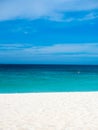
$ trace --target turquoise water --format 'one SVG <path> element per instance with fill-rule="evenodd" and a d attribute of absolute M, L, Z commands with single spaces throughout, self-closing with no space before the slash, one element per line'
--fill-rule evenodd
<path fill-rule="evenodd" d="M 0 65 L 0 93 L 8 93 L 33 92 L 65 92 L 82 91 L 98 91 L 98 66 L 94 66 L 70 65 Z"/>

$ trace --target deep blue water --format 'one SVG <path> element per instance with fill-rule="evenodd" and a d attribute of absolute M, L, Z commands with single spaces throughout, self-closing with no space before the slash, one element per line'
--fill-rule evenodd
<path fill-rule="evenodd" d="M 98 66 L 96 65 L 0 65 L 0 93 L 8 93 L 33 92 L 67 92 L 84 91 L 98 91 Z"/>

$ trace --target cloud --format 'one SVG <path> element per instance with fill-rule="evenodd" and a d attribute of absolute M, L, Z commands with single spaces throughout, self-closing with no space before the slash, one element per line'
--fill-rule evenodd
<path fill-rule="evenodd" d="M 63 19 L 63 18 L 66 13 L 66 12 L 77 11 L 86 11 L 91 10 L 98 9 L 98 0 L 51 0 L 53 1 L 49 0 L 3 0 L 1 1 L 0 2 L 0 21 L 16 19 L 26 18 L 31 19 L 46 18 L 50 20 L 58 21 Z"/>
<path fill-rule="evenodd" d="M 77 22 L 86 21 L 90 20 L 90 21 L 98 18 L 98 13 L 91 11 L 93 12 L 88 13 L 81 17 L 81 16 L 76 17 L 78 18 L 70 17 L 65 19 L 61 19 L 62 22 L 70 22 L 77 21 L 75 22 L 79 21 Z"/>
<path fill-rule="evenodd" d="M 98 64 L 98 43 L 84 43 L 74 44 L 70 43 L 72 44 L 56 44 L 48 46 L 32 46 L 27 44 L 21 45 L 23 44 L 0 44 L 0 63 L 37 63 L 35 64 L 39 63 L 42 64 L 46 63 L 50 64 L 49 63 L 59 64 L 61 63 L 68 64 Z"/>
<path fill-rule="evenodd" d="M 85 55 L 93 54 L 97 55 L 96 54 L 98 55 L 98 44 L 94 44 L 96 43 L 92 44 L 55 44 L 51 46 L 45 46 L 35 47 L 31 47 L 23 50 L 26 52 L 33 54 L 45 54 L 43 55 L 48 54 L 59 54 L 57 55 L 62 54 L 66 54 L 64 55 L 68 54 L 72 54 L 70 55 L 77 54 L 75 55 L 80 54 L 84 54 L 82 55 L 86 54 Z"/>
<path fill-rule="evenodd" d="M 19 55 L 21 54 L 26 55 L 24 54 L 29 55 L 62 55 L 60 54 L 65 55 L 87 55 L 85 56 L 89 55 L 87 56 L 91 55 L 89 56 L 93 55 L 98 56 L 98 43 L 88 43 L 84 44 L 86 43 L 81 44 L 83 43 L 75 44 L 69 44 L 65 43 L 67 44 L 56 44 L 49 46 L 34 46 L 27 44 L 4 44 L 6 45 L 2 44 L 0 46 L 0 53 L 5 53 L 3 54 L 7 53 L 8 55 L 8 53 L 13 55 L 15 52 L 15 54 L 19 54 Z"/>
<path fill-rule="evenodd" d="M 19 50 L 23 50 L 21 49 L 26 48 L 30 46 L 29 44 L 0 44 L 0 51 L 6 51 Z"/>
<path fill-rule="evenodd" d="M 92 12 L 88 14 L 81 18 L 76 19 L 79 21 L 92 20 L 98 18 L 98 13 L 94 13 Z"/>

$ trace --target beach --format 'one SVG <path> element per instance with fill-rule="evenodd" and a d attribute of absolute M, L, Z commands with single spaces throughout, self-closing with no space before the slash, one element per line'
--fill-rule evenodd
<path fill-rule="evenodd" d="M 56 93 L 27 93 L 21 94 L 23 93 L 17 94 L 0 94 L 0 130 L 98 130 L 98 92 L 68 92 L 70 93 L 65 92 L 59 93 L 60 92 Z"/>

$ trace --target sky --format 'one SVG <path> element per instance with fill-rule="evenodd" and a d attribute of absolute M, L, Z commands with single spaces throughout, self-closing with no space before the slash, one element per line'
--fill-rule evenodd
<path fill-rule="evenodd" d="M 98 64 L 98 0 L 42 0 L 0 0 L 0 63 L 9 64 Z"/>

